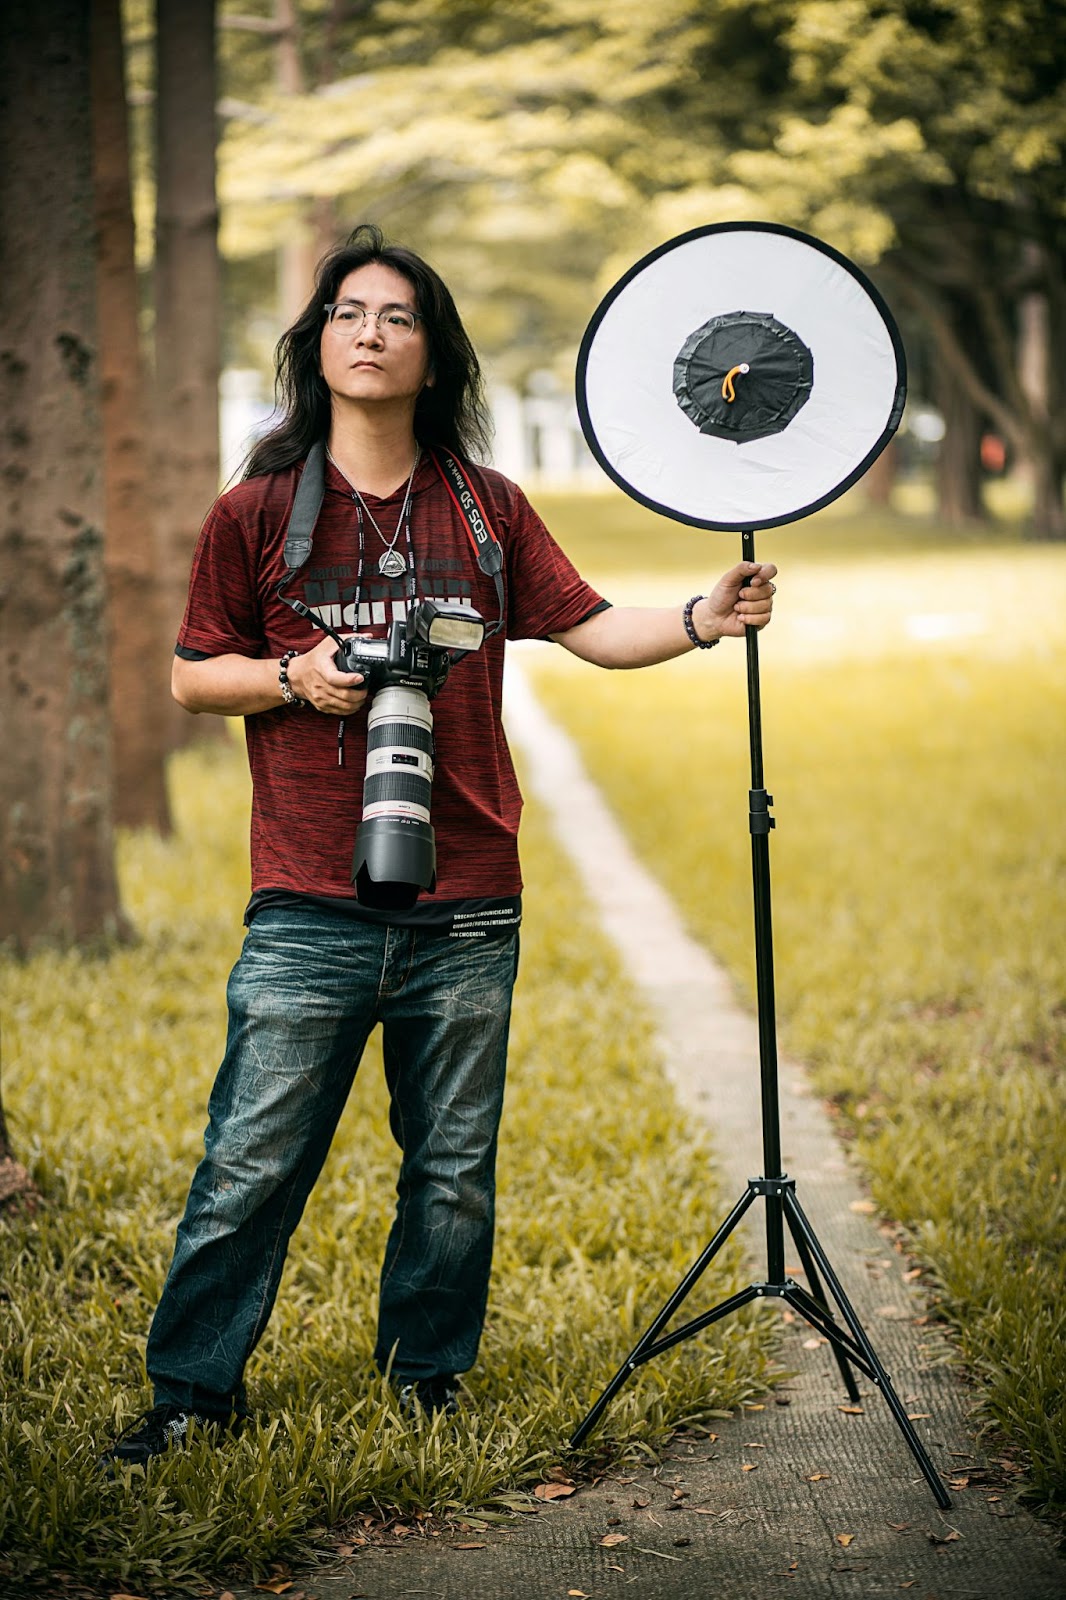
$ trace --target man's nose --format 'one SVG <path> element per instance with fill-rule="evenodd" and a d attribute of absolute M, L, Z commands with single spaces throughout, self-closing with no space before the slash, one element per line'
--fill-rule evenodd
<path fill-rule="evenodd" d="M 357 342 L 378 345 L 382 345 L 384 341 L 378 323 L 378 316 L 373 313 L 366 313 L 361 327 L 359 331 Z"/>

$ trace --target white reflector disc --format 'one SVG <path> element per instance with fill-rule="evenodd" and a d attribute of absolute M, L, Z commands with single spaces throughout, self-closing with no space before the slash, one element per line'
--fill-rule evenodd
<path fill-rule="evenodd" d="M 905 357 L 898 330 L 882 297 L 861 271 L 837 251 L 809 235 L 770 223 L 727 223 L 700 228 L 669 241 L 637 263 L 605 296 L 586 331 L 578 360 L 577 399 L 583 430 L 593 452 L 609 476 L 634 498 L 657 512 L 696 526 L 734 531 L 780 525 L 808 514 L 838 497 L 865 472 L 898 427 L 906 395 Z"/>

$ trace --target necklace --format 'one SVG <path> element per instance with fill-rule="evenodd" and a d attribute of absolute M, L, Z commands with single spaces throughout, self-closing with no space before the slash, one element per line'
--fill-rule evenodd
<path fill-rule="evenodd" d="M 381 575 L 391 578 L 402 577 L 408 569 L 405 555 L 395 548 L 402 528 L 407 522 L 408 532 L 407 544 L 410 548 L 410 527 L 409 510 L 413 481 L 420 459 L 420 446 L 416 445 L 416 451 L 396 527 L 391 539 L 387 539 L 357 486 L 348 477 L 327 448 L 326 455 L 350 485 L 359 510 L 366 515 L 385 547 L 378 561 L 378 570 Z"/>

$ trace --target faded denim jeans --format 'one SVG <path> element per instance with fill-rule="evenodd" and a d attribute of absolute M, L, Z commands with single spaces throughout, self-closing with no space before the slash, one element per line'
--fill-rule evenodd
<path fill-rule="evenodd" d="M 204 1156 L 194 1175 L 172 1262 L 148 1339 L 147 1366 L 156 1399 L 221 1418 L 246 1409 L 242 1374 L 274 1307 L 288 1243 L 326 1157 L 369 1033 L 381 1021 L 392 1132 L 402 1152 L 397 1207 L 382 1267 L 376 1362 L 404 1381 L 466 1371 L 475 1360 L 486 1305 L 494 1228 L 494 1173 L 518 935 L 467 939 L 374 925 L 312 904 L 297 908 L 266 908 L 254 919 L 228 984 L 228 1046 L 210 1098 Z"/>

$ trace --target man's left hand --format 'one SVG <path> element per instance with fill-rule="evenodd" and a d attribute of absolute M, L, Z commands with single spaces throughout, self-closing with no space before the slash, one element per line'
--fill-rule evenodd
<path fill-rule="evenodd" d="M 707 640 L 717 637 L 743 637 L 747 627 L 762 628 L 770 623 L 776 586 L 773 581 L 778 570 L 774 564 L 741 562 L 725 574 L 710 593 L 693 608 L 692 619 L 698 635 Z"/>

